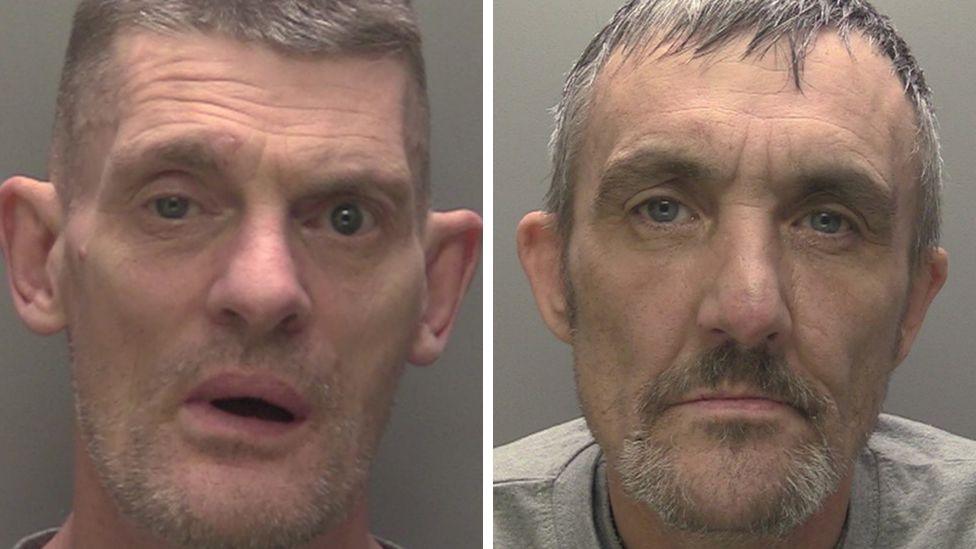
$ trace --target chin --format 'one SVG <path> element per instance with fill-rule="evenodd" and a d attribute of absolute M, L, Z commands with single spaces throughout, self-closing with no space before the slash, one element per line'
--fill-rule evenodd
<path fill-rule="evenodd" d="M 103 484 L 123 515 L 147 532 L 175 547 L 191 547 L 199 549 L 269 549 L 300 546 L 331 530 L 345 519 L 366 481 L 368 456 L 356 460 L 348 456 L 357 455 L 348 444 L 338 444 L 335 439 L 328 449 L 322 444 L 303 445 L 290 455 L 270 457 L 240 449 L 236 452 L 203 452 L 166 429 L 154 431 L 155 436 L 147 436 L 137 428 L 124 450 L 112 451 L 99 445 L 95 436 L 90 452 Z"/>
<path fill-rule="evenodd" d="M 342 476 L 335 470 L 299 470 L 270 467 L 266 464 L 250 465 L 207 462 L 183 463 L 168 470 L 154 468 L 143 472 L 142 478 L 130 478 L 124 490 L 115 494 L 125 514 L 163 539 L 177 546 L 213 549 L 235 549 L 289 547 L 304 544 L 334 527 L 345 519 L 361 484 L 357 480 L 365 475 L 351 472 Z"/>

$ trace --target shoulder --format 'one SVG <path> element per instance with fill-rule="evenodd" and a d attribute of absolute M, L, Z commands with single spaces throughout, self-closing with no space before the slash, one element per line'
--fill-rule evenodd
<path fill-rule="evenodd" d="M 883 414 L 866 448 L 874 464 L 878 497 L 877 504 L 883 540 L 899 541 L 898 547 L 921 547 L 936 539 L 938 547 L 976 547 L 976 442 L 918 422 L 894 416 Z"/>
<path fill-rule="evenodd" d="M 40 549 L 53 539 L 58 532 L 60 528 L 53 528 L 35 533 L 27 537 L 20 540 L 12 549 Z"/>
<path fill-rule="evenodd" d="M 567 520 L 592 521 L 591 509 L 587 508 L 595 467 L 601 453 L 583 419 L 577 419 L 537 433 L 494 450 L 494 483 L 493 494 L 494 548 L 501 549 L 529 547 L 540 548 L 556 548 L 564 545 L 561 540 L 567 529 L 561 524 Z"/>
<path fill-rule="evenodd" d="M 888 414 L 881 414 L 874 432 L 868 442 L 868 448 L 882 461 L 910 466 L 939 466 L 949 464 L 955 464 L 961 467 L 976 467 L 976 441 L 965 438 L 916 421 Z"/>
<path fill-rule="evenodd" d="M 579 453 L 596 444 L 585 422 L 581 417 L 536 433 L 495 449 L 494 454 L 494 484 L 502 483 L 554 479 Z"/>

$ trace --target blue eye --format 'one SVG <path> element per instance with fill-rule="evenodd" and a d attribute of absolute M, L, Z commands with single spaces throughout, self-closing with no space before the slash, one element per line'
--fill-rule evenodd
<path fill-rule="evenodd" d="M 688 209 L 679 202 L 671 199 L 663 198 L 658 198 L 647 201 L 638 207 L 639 213 L 646 216 L 656 223 L 668 224 L 676 221 L 689 215 Z"/>
<path fill-rule="evenodd" d="M 159 216 L 168 219 L 182 219 L 186 217 L 191 207 L 191 203 L 189 199 L 181 196 L 167 196 L 154 200 L 154 209 Z"/>
<path fill-rule="evenodd" d="M 836 213 L 828 211 L 818 211 L 813 213 L 807 218 L 810 227 L 815 231 L 828 234 L 835 234 L 844 229 L 847 222 L 844 217 Z"/>
<path fill-rule="evenodd" d="M 331 223 L 334 229 L 339 233 L 343 235 L 349 236 L 358 232 L 363 227 L 365 215 L 358 205 L 347 203 L 343 203 L 331 211 Z"/>

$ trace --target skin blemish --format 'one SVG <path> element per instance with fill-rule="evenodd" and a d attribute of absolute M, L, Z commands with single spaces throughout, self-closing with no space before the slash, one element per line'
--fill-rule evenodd
<path fill-rule="evenodd" d="M 222 133 L 215 138 L 213 142 L 213 147 L 217 154 L 218 162 L 222 163 L 225 170 L 231 158 L 238 153 L 243 144 L 243 140 L 232 134 L 226 133 Z"/>

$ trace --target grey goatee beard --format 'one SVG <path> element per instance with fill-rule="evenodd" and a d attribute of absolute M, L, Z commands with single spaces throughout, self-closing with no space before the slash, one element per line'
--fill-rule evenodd
<path fill-rule="evenodd" d="M 690 367 L 672 369 L 664 373 L 644 390 L 639 407 L 642 427 L 625 438 L 614 464 L 624 490 L 629 497 L 650 507 L 668 527 L 705 536 L 752 537 L 783 537 L 807 520 L 837 488 L 841 477 L 841 465 L 827 438 L 824 416 L 832 403 L 765 349 L 747 350 L 728 344 L 706 353 Z M 682 452 L 675 437 L 654 436 L 669 405 L 695 389 L 716 388 L 725 383 L 745 384 L 794 407 L 813 427 L 813 434 L 793 447 L 766 451 L 779 453 L 780 471 L 777 479 L 760 478 L 755 465 L 747 463 L 748 454 L 737 455 L 751 445 L 774 437 L 779 431 L 774 424 L 739 421 L 712 422 L 701 425 L 703 432 L 720 450 L 722 456 L 711 480 L 721 479 L 726 494 L 736 494 L 740 487 L 755 486 L 759 481 L 768 483 L 752 497 L 723 502 L 714 500 L 704 501 L 695 491 L 695 483 L 702 479 L 682 468 Z M 715 505 L 739 508 L 734 522 L 716 518 Z"/>

